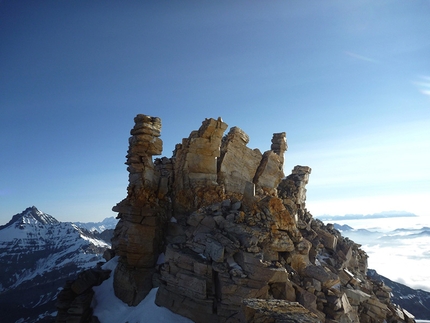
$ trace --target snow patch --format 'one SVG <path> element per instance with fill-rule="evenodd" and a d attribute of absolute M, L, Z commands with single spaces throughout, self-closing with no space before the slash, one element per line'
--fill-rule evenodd
<path fill-rule="evenodd" d="M 135 307 L 129 306 L 121 301 L 114 295 L 113 284 L 113 273 L 118 262 L 118 257 L 115 257 L 105 264 L 103 265 L 103 269 L 108 269 L 112 270 L 111 276 L 99 286 L 93 288 L 95 294 L 93 298 L 92 306 L 94 310 L 93 315 L 97 316 L 101 323 L 124 323 L 128 322 L 139 323 L 150 323 L 154 322 L 163 323 L 194 323 L 191 320 L 174 313 L 167 309 L 162 307 L 158 307 L 155 303 L 157 288 L 151 290 L 147 296 L 140 304 Z"/>

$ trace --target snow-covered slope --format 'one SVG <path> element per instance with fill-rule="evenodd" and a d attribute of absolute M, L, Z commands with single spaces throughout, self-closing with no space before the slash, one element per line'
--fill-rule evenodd
<path fill-rule="evenodd" d="M 151 323 L 155 322 L 162 323 L 192 323 L 192 321 L 186 318 L 174 313 L 167 309 L 162 307 L 158 307 L 154 302 L 157 289 L 153 289 L 139 305 L 135 307 L 128 306 L 116 297 L 113 290 L 113 274 L 109 279 L 105 281 L 99 286 L 93 288 L 95 293 L 92 306 L 94 310 L 94 315 L 97 316 L 101 323 L 123 323 L 127 322 L 142 323 Z M 109 269 L 113 272 L 117 264 L 117 256 L 102 266 L 105 269 Z"/>
<path fill-rule="evenodd" d="M 102 259 L 102 252 L 110 246 L 105 242 L 96 238 L 93 234 L 71 223 L 63 223 L 33 206 L 14 216 L 10 222 L 0 227 L 0 317 L 5 318 L 7 322 L 14 322 L 20 318 L 24 318 L 26 322 L 33 322 L 37 316 L 45 311 L 51 311 L 55 309 L 54 302 L 58 289 L 62 287 L 67 279 L 73 278 L 76 274 L 85 269 L 93 267 Z"/>

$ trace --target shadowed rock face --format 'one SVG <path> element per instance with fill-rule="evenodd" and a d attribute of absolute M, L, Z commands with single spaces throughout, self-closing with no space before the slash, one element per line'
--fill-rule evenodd
<path fill-rule="evenodd" d="M 206 119 L 198 130 L 194 131 L 177 146 L 172 157 L 153 160 L 153 156 L 161 154 L 162 144 L 160 137 L 161 123 L 160 118 L 138 115 L 131 133 L 127 158 L 129 181 L 126 198 L 114 207 L 120 220 L 115 230 L 112 244 L 115 254 L 119 256 L 119 264 L 114 273 L 114 287 L 116 295 L 129 305 L 137 305 L 154 286 L 159 286 L 156 303 L 197 322 L 351 322 L 414 321 L 390 302 L 388 289 L 382 285 L 376 293 L 374 283 L 366 278 L 367 256 L 355 243 L 343 237 L 333 227 L 313 218 L 306 208 L 306 189 L 311 169 L 305 166 L 295 166 L 291 175 L 284 177 L 283 168 L 284 154 L 287 148 L 285 133 L 273 134 L 271 150 L 264 152 L 246 147 L 250 137 L 239 128 L 233 126 L 225 136 L 227 125 L 220 119 Z M 165 253 L 163 264 L 156 264 L 160 253 Z"/>

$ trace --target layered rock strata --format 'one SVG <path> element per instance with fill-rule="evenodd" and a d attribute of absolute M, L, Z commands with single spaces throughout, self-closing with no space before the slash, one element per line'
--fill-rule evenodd
<path fill-rule="evenodd" d="M 273 134 L 271 150 L 263 153 L 247 147 L 249 136 L 236 126 L 224 135 L 227 125 L 220 119 L 206 119 L 199 130 L 193 132 L 177 146 L 172 157 L 152 160 L 152 156 L 161 154 L 160 119 L 138 114 L 131 135 L 127 162 L 130 174 L 127 197 L 114 208 L 120 220 L 115 231 L 113 246 L 115 253 L 120 256 L 114 275 L 116 295 L 131 306 L 141 301 L 153 286 L 159 286 L 156 303 L 197 322 L 408 322 L 412 320 L 404 311 L 391 303 L 388 289 L 366 278 L 367 254 L 358 245 L 344 237 L 333 227 L 313 218 L 306 208 L 306 187 L 312 169 L 305 166 L 296 166 L 288 177 L 284 177 L 283 170 L 284 154 L 287 148 L 285 132 Z"/>
<path fill-rule="evenodd" d="M 117 296 L 129 305 L 136 305 L 145 297 L 152 287 L 152 277 L 158 256 L 163 249 L 164 229 L 166 222 L 166 210 L 160 204 L 158 196 L 163 194 L 161 191 L 164 186 L 159 184 L 162 175 L 156 168 L 153 162 L 153 156 L 162 154 L 162 142 L 160 138 L 161 122 L 160 118 L 155 118 L 144 115 L 137 115 L 134 120 L 136 124 L 130 132 L 132 136 L 129 140 L 129 148 L 126 162 L 129 173 L 129 184 L 127 190 L 127 197 L 112 209 L 118 213 L 119 221 L 115 229 L 112 241 L 112 246 L 115 252 L 120 257 L 119 263 L 114 273 L 114 289 Z"/>

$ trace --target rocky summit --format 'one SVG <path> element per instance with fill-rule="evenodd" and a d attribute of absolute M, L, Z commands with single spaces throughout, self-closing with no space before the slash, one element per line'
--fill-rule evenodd
<path fill-rule="evenodd" d="M 287 150 L 286 133 L 274 133 L 270 150 L 263 153 L 258 150 L 247 147 L 249 136 L 238 127 L 233 127 L 225 134 L 228 127 L 221 118 L 204 120 L 201 126 L 176 146 L 172 157 L 153 158 L 162 153 L 161 119 L 137 114 L 131 133 L 127 158 L 129 181 L 126 198 L 113 207 L 119 218 L 112 241 L 112 251 L 107 257 L 118 256 L 118 264 L 114 272 L 114 290 L 117 297 L 131 306 L 139 304 L 153 287 L 158 287 L 156 304 L 197 322 L 385 322 L 414 322 L 413 316 L 390 301 L 391 290 L 382 283 L 367 279 L 367 255 L 355 242 L 343 237 L 332 225 L 316 220 L 306 208 L 306 188 L 312 168 L 297 165 L 287 177 L 283 172 L 284 154 Z M 82 317 L 82 321 L 96 319 Z M 67 321 L 65 317 L 57 322 Z"/>

